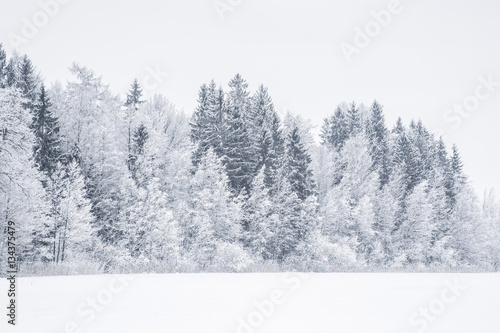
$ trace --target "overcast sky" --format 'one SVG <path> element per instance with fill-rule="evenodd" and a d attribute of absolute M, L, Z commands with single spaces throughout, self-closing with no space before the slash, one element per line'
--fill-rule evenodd
<path fill-rule="evenodd" d="M 261 82 L 268 87 L 278 110 L 300 114 L 318 124 L 340 103 L 353 101 L 370 104 L 375 98 L 383 105 L 389 126 L 401 115 L 406 124 L 412 119 L 422 119 L 431 131 L 442 131 L 448 144 L 456 143 L 462 155 L 466 171 L 481 197 L 484 190 L 491 187 L 500 188 L 498 145 L 500 141 L 500 2 L 492 0 L 458 1 L 402 0 L 398 3 L 393 1 L 269 0 L 140 0 L 52 0 L 30 1 L 0 0 L 0 39 L 10 55 L 15 47 L 19 52 L 28 54 L 48 83 L 58 80 L 64 82 L 70 78 L 68 67 L 74 62 L 87 66 L 103 77 L 114 92 L 124 94 L 135 77 L 147 87 L 146 94 L 163 93 L 180 108 L 190 113 L 195 108 L 199 85 L 212 79 L 225 86 L 236 73 L 241 73 L 254 91 Z M 389 15 L 380 15 L 383 24 L 377 23 L 372 12 L 381 12 Z M 360 36 L 359 31 L 367 29 L 370 36 Z"/>

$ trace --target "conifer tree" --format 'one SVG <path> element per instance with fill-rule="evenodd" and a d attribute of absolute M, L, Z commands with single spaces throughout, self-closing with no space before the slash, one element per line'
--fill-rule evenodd
<path fill-rule="evenodd" d="M 225 97 L 222 88 L 217 89 L 215 82 L 212 80 L 208 86 L 205 84 L 200 88 L 197 108 L 193 114 L 190 124 L 191 130 L 190 134 L 191 140 L 195 145 L 195 149 L 193 153 L 193 165 L 197 166 L 202 158 L 211 147 L 218 156 L 223 156 L 224 150 L 224 129 Z"/>
<path fill-rule="evenodd" d="M 35 74 L 35 70 L 30 59 L 25 55 L 21 59 L 19 66 L 19 75 L 17 85 L 26 101 L 23 105 L 26 109 L 33 110 L 34 104 L 37 97 L 37 93 L 38 79 L 37 75 Z"/>
<path fill-rule="evenodd" d="M 285 156 L 285 164 L 284 168 L 285 174 L 281 177 L 285 177 L 288 181 L 292 191 L 296 194 L 299 199 L 304 200 L 314 193 L 314 182 L 312 172 L 310 168 L 311 158 L 304 146 L 299 135 L 299 129 L 295 125 L 288 137 L 287 142 Z"/>
<path fill-rule="evenodd" d="M 225 122 L 225 139 L 224 146 L 225 164 L 231 187 L 234 194 L 239 195 L 243 190 L 248 192 L 256 169 L 256 162 L 255 158 L 256 148 L 250 139 L 249 126 L 251 119 L 249 112 L 249 95 L 247 91 L 248 83 L 238 74 L 228 83 L 231 89 L 228 94 L 227 103 L 227 110 Z"/>
<path fill-rule="evenodd" d="M 349 137 L 350 133 L 350 128 L 351 126 L 349 122 L 351 120 L 348 117 L 340 107 L 337 107 L 335 113 L 329 118 L 325 120 L 322 128 L 322 132 L 321 136 L 323 144 L 327 145 L 331 149 L 335 149 L 336 151 L 340 151 Z M 353 117 L 353 114 L 349 115 Z"/>
<path fill-rule="evenodd" d="M 6 87 L 6 78 L 7 60 L 7 56 L 2 43 L 0 43 L 0 89 Z"/>
<path fill-rule="evenodd" d="M 253 131 L 253 138 L 257 141 L 253 144 L 256 146 L 257 162 L 256 168 L 259 170 L 263 168 L 265 176 L 264 182 L 270 191 L 274 191 L 277 181 L 278 174 L 277 173 L 281 163 L 280 161 L 283 155 L 284 148 L 283 145 L 282 132 L 280 128 L 280 121 L 273 104 L 271 98 L 268 93 L 267 88 L 261 85 L 253 98 L 252 111 L 253 112 L 254 122 L 252 127 Z"/>
<path fill-rule="evenodd" d="M 265 184 L 265 174 L 263 168 L 255 178 L 252 184 L 252 192 L 248 199 L 244 204 L 244 230 L 245 234 L 244 241 L 245 246 L 250 249 L 250 252 L 257 255 L 261 258 L 265 260 L 271 259 L 273 255 L 271 246 L 274 235 L 272 231 L 276 231 L 275 226 L 278 218 L 269 195 L 269 190 Z"/>
<path fill-rule="evenodd" d="M 359 108 L 356 106 L 355 102 L 352 102 L 349 106 L 349 107 L 347 111 L 347 117 L 349 126 L 349 135 L 350 137 L 358 135 L 362 129 L 361 117 Z"/>
<path fill-rule="evenodd" d="M 379 171 L 380 184 L 382 188 L 389 181 L 389 177 L 391 172 L 390 167 L 390 154 L 388 140 L 388 131 L 385 124 L 385 118 L 383 114 L 382 106 L 376 101 L 374 101 L 370 110 L 370 118 L 368 122 L 366 131 L 371 145 L 371 153 L 374 164 L 374 169 Z"/>
<path fill-rule="evenodd" d="M 137 79 L 134 80 L 131 86 L 131 90 L 127 94 L 125 105 L 127 108 L 127 138 L 128 158 L 127 162 L 129 170 L 131 170 L 133 161 L 132 148 L 132 140 L 133 132 L 132 125 L 134 116 L 137 112 L 141 104 L 142 104 L 146 101 L 141 100 L 142 94 L 142 90 L 139 84 Z"/>
<path fill-rule="evenodd" d="M 5 69 L 6 72 L 5 77 L 6 86 L 9 87 L 17 87 L 18 81 L 20 76 L 19 69 L 19 65 L 20 59 L 18 54 L 14 53 L 9 59 L 7 65 Z"/>
<path fill-rule="evenodd" d="M 37 102 L 34 106 L 34 111 L 33 121 L 31 127 L 34 132 L 36 141 L 34 147 L 34 159 L 39 169 L 50 177 L 56 169 L 57 163 L 61 161 L 61 157 L 62 153 L 61 148 L 61 139 L 59 133 L 59 124 L 58 120 L 53 114 L 51 110 L 52 103 L 51 105 L 50 99 L 47 95 L 44 85 L 42 84 Z"/>

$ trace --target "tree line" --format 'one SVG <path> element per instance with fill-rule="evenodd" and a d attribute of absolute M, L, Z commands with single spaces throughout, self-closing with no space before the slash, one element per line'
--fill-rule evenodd
<path fill-rule="evenodd" d="M 391 129 L 386 124 L 382 105 L 375 101 L 369 106 L 354 103 L 339 105 L 321 126 L 320 143 L 312 136 L 310 122 L 299 116 L 287 115 L 282 119 L 278 116 L 267 88 L 262 85 L 254 92 L 249 91 L 247 83 L 239 73 L 230 81 L 226 90 L 212 81 L 199 88 L 197 107 L 190 117 L 180 111 L 164 96 L 157 94 L 145 101 L 140 84 L 134 79 L 125 99 L 113 93 L 89 68 L 75 64 L 70 69 L 74 78 L 65 84 L 55 83 L 48 89 L 29 58 L 15 53 L 8 58 L 0 43 L 0 217 L 5 227 L 10 219 L 19 225 L 20 268 L 65 266 L 76 273 L 83 264 L 95 263 L 100 271 L 158 271 L 345 270 L 435 269 L 442 270 L 472 268 L 497 271 L 500 260 L 500 204 L 492 191 L 478 200 L 465 174 L 457 146 L 448 150 L 442 139 L 432 135 L 421 121 L 412 121 L 406 126 L 400 117 Z M 3 236 L 0 246 L 5 249 L 6 243 Z"/>

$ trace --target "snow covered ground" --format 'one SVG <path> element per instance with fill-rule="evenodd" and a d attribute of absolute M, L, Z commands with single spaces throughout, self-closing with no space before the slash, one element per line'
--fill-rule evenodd
<path fill-rule="evenodd" d="M 244 333 L 263 332 L 329 332 L 409 333 L 418 332 L 464 332 L 498 333 L 500 329 L 500 274 L 307 274 L 290 273 L 286 274 L 197 274 L 94 276 L 18 278 L 17 323 L 15 327 L 6 324 L 6 310 L 4 305 L 0 332 L 53 333 L 168 332 L 240 332 Z M 7 281 L 2 279 L 0 285 L 2 304 L 6 304 Z"/>

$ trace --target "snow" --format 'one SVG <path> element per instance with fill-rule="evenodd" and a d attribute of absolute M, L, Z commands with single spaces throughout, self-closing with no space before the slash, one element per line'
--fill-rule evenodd
<path fill-rule="evenodd" d="M 369 273 L 351 274 L 343 273 L 321 274 L 314 273 L 252 274 L 217 274 L 115 275 L 55 277 L 18 278 L 17 326 L 6 325 L 5 306 L 1 317 L 0 332 L 52 333 L 157 332 L 245 332 L 288 332 L 329 332 L 411 333 L 416 332 L 466 332 L 497 333 L 500 326 L 500 274 L 417 274 Z M 2 304 L 6 304 L 7 280 L 2 278 L 0 285 Z M 430 308 L 428 319 L 418 314 L 419 309 Z M 90 305 L 94 299 L 96 310 Z"/>

